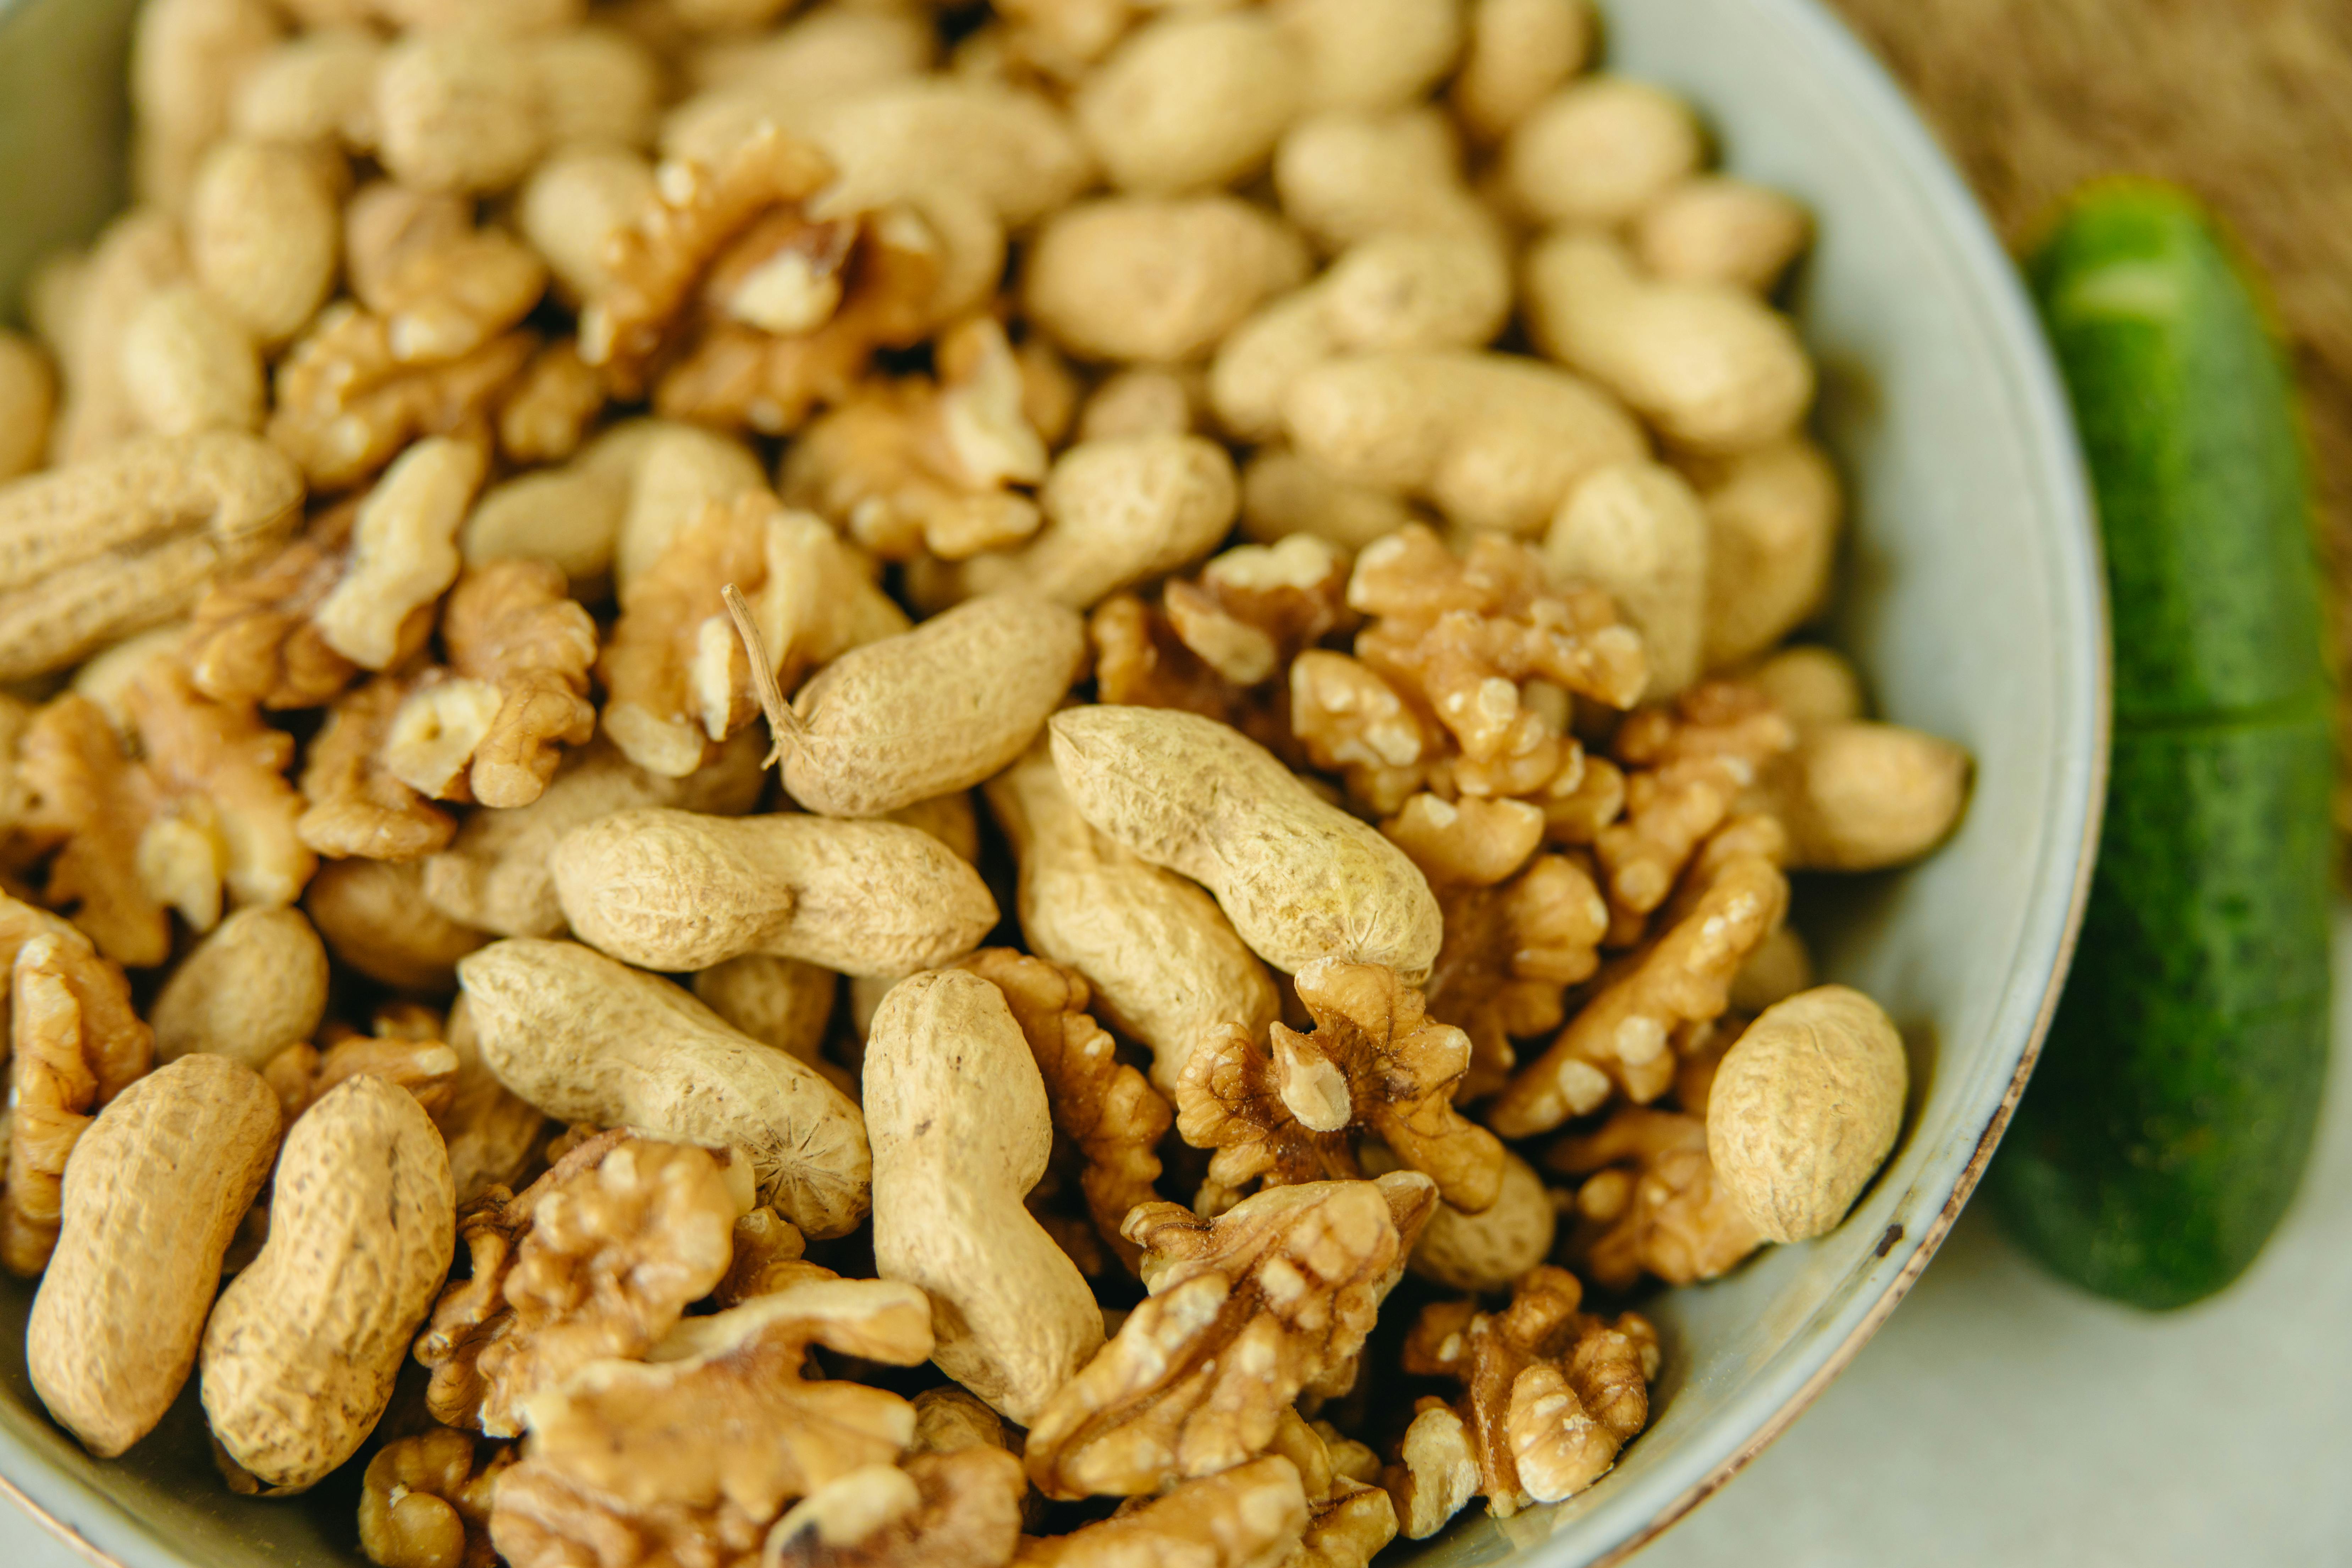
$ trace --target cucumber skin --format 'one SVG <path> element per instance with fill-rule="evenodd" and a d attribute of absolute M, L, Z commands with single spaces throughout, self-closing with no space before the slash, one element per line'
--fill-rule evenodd
<path fill-rule="evenodd" d="M 2225 1288 L 2253 1261 L 2295 1193 L 2312 1143 L 2329 1044 L 2328 914 L 2333 757 L 2307 489 L 2290 384 L 2258 305 L 2194 204 L 2165 188 L 2136 184 L 2096 187 L 2077 200 L 2029 266 L 2092 465 L 2106 551 L 2116 655 L 2116 726 L 2105 822 L 2077 959 L 2035 1075 L 1988 1179 L 2016 1237 L 2058 1273 L 2100 1294 L 2154 1310 L 2189 1304 Z M 2084 282 L 2119 262 L 2168 285 L 2188 308 L 2137 316 L 2082 309 Z"/>
<path fill-rule="evenodd" d="M 2326 687 L 2325 637 L 2311 528 L 2310 493 L 2293 385 L 2262 307 L 2194 204 L 2166 187 L 2118 181 L 2095 186 L 2078 199 L 2028 264 L 2029 279 L 2065 377 L 2098 501 L 2114 622 L 2114 713 L 2119 732 L 2145 721 L 2198 720 L 2307 699 Z M 2194 305 L 2160 319 L 2125 317 L 2092 307 L 2085 288 L 2122 266 L 2153 274 Z"/>
<path fill-rule="evenodd" d="M 2118 736 L 2098 865 L 2076 960 L 2041 1061 L 1989 1177 L 2013 1235 L 2058 1273 L 2095 1292 L 2152 1310 L 2187 1305 L 2231 1284 L 2259 1253 L 2295 1192 L 2312 1142 L 2328 1047 L 2330 1016 L 2326 942 L 2333 743 L 2324 712 L 2298 723 Z"/>

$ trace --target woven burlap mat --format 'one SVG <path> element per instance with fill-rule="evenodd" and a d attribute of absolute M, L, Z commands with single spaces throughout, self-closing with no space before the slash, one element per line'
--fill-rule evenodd
<path fill-rule="evenodd" d="M 2336 587 L 2336 668 L 2352 670 L 2352 4 L 2345 0 L 1832 0 L 1909 86 L 2012 245 L 2028 237 L 2056 199 L 2087 178 L 2116 173 L 2157 174 L 2188 185 L 2224 217 L 2267 273 L 2294 349 L 2316 460 L 2321 546 Z M 2352 718 L 2339 722 L 2339 740 L 2352 742 Z"/>

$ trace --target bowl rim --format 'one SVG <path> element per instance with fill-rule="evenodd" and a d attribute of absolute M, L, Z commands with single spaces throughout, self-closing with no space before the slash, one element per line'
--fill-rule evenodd
<path fill-rule="evenodd" d="M 1592 1568 L 1614 1568 L 1648 1545 L 1732 1479 L 1793 1424 L 1849 1364 L 1905 1298 L 1937 1251 L 1980 1179 L 2030 1079 L 2063 990 L 2084 914 L 2105 803 L 2110 727 L 2110 649 L 2101 550 L 2087 475 L 2062 380 L 2016 268 L 1959 173 L 1888 70 L 1824 0 L 1747 0 L 1797 37 L 1837 88 L 1874 119 L 1888 153 L 1947 238 L 1977 292 L 2007 377 L 2006 392 L 2023 415 L 2019 423 L 2059 524 L 2053 542 L 2068 572 L 2053 588 L 2073 605 L 2091 647 L 2085 668 L 2062 668 L 2089 686 L 2061 697 L 2088 709 L 2088 751 L 2072 791 L 2056 793 L 2061 843 L 2070 826 L 2079 835 L 2054 940 L 2047 942 L 2048 973 L 2013 1073 L 1929 1226 L 1880 1248 L 1879 1258 L 1907 1249 L 1904 1264 L 1840 1340 L 1812 1356 L 1801 1382 L 1759 1426 L 1699 1478 L 1589 1561 Z M 0 1427 L 0 1494 L 69 1552 L 98 1568 L 198 1568 L 194 1561 L 110 1494 L 56 1468 Z M 1576 1531 L 1514 1552 L 1519 1568 L 1553 1568 L 1591 1543 Z M 70 1510 L 125 1543 L 110 1550 L 59 1515 Z M 2046 917 L 2051 893 L 2035 893 L 2031 915 Z M 26 0 L 0 0 L 0 24 L 8 20 Z M 2063 743 L 2053 772 L 2063 772 L 2068 761 Z M 136 1563 L 118 1554 L 140 1541 Z M 37 1500 L 16 1477 L 47 1495 Z"/>
<path fill-rule="evenodd" d="M 1850 1363 L 1906 1297 L 1947 1237 L 1990 1163 L 2037 1064 L 2068 974 L 2087 905 L 2105 808 L 2112 722 L 2112 651 L 2102 545 L 2087 468 L 2064 384 L 2018 268 L 1963 176 L 1890 70 L 1825 0 L 1746 0 L 1795 34 L 1839 89 L 1874 118 L 1891 156 L 1955 247 L 1958 258 L 1978 287 L 2030 452 L 2049 482 L 2057 528 L 2052 542 L 2070 572 L 2052 586 L 2063 601 L 2073 597 L 2089 647 L 2088 690 L 2070 694 L 2088 706 L 2090 751 L 2072 795 L 2053 791 L 2053 803 L 2076 819 L 2078 837 L 2058 929 L 2048 949 L 2049 971 L 2011 1079 L 1931 1222 L 1916 1237 L 1897 1237 L 1878 1250 L 1880 1258 L 1907 1247 L 1903 1266 L 1841 1339 L 1817 1357 L 1798 1387 L 1739 1445 L 1628 1534 L 1589 1560 L 1591 1568 L 1615 1568 L 1654 1541 L 1733 1479 L 1789 1428 Z M 1569 1557 L 1546 1542 L 1512 1559 L 1522 1568 L 1549 1568 Z M 2063 731 L 2053 775 L 2063 773 L 2067 759 Z M 2037 914 L 2048 907 L 2046 887 L 2033 900 Z"/>

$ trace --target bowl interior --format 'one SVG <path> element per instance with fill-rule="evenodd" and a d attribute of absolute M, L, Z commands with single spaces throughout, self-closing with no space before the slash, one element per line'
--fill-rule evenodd
<path fill-rule="evenodd" d="M 1856 657 L 1885 715 L 1961 741 L 1977 759 L 1973 800 L 1962 830 L 1934 860 L 1900 875 L 1801 887 L 1797 907 L 1826 976 L 1864 987 L 1903 1024 L 1914 1054 L 1914 1104 L 1896 1155 L 1840 1231 L 1816 1244 L 1771 1249 L 1725 1280 L 1665 1295 L 1655 1306 L 1668 1352 L 1651 1426 L 1605 1482 L 1576 1499 L 1497 1523 L 1478 1516 L 1398 1557 L 1421 1568 L 1513 1562 L 1568 1568 L 1619 1554 L 1707 1493 L 1781 1427 L 1849 1357 L 1924 1264 L 1981 1169 L 2046 1017 L 2080 905 L 2105 756 L 2104 637 L 2094 536 L 2063 404 L 2009 264 L 1948 165 L 1883 73 L 1811 0 L 1627 0 L 1608 7 L 1611 68 L 1672 86 L 1699 105 L 1718 133 L 1728 169 L 1792 192 L 1816 213 L 1821 236 L 1794 299 L 1824 383 L 1818 428 L 1848 477 L 1854 517 L 1833 640 Z M 30 1288 L 0 1286 L 0 1474 L 98 1546 L 141 1568 L 356 1563 L 350 1479 L 294 1503 L 235 1499 L 214 1479 L 192 1390 L 156 1436 L 114 1464 L 95 1464 L 43 1415 L 25 1376 L 21 1331 Z M 36 247 L 84 231 L 117 198 L 124 0 L 0 1 L 0 309 Z"/>

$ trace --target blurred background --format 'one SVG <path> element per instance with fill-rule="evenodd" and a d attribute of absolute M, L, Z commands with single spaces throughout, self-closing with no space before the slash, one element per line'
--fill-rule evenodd
<path fill-rule="evenodd" d="M 2352 1289 L 2352 1107 L 2342 1046 L 2315 1163 L 2287 1225 L 2249 1276 L 2213 1301 L 2158 1318 L 2089 1298 L 2043 1275 L 2013 1248 L 1981 1208 L 1968 1214 L 1906 1305 L 1803 1421 L 1714 1500 L 1639 1557 L 1643 1568 L 1874 1568 L 2288 1565 L 2351 1562 L 2352 1359 L 2342 1327 Z M 2317 478 L 2322 549 L 2340 591 L 2352 573 L 2352 5 L 2343 0 L 1831 0 L 1909 89 L 2013 247 L 2025 244 L 2055 200 L 2085 179 L 2110 173 L 2156 174 L 2188 185 L 2225 218 L 2270 279 L 2305 402 Z M 0 1565 L 68 1568 L 86 1560 L 0 1503 Z M 47 129 L 60 147 L 86 146 L 97 121 L 62 105 Z M 0 58 L 0 96 L 37 87 Z M 2338 914 L 2337 972 L 2352 955 L 2352 918 Z M 32 171 L 0 166 L 0 206 Z M 2352 1039 L 2352 1003 L 2338 996 L 2336 1039 Z M 2340 669 L 2352 636 L 2339 612 L 2335 635 Z"/>

